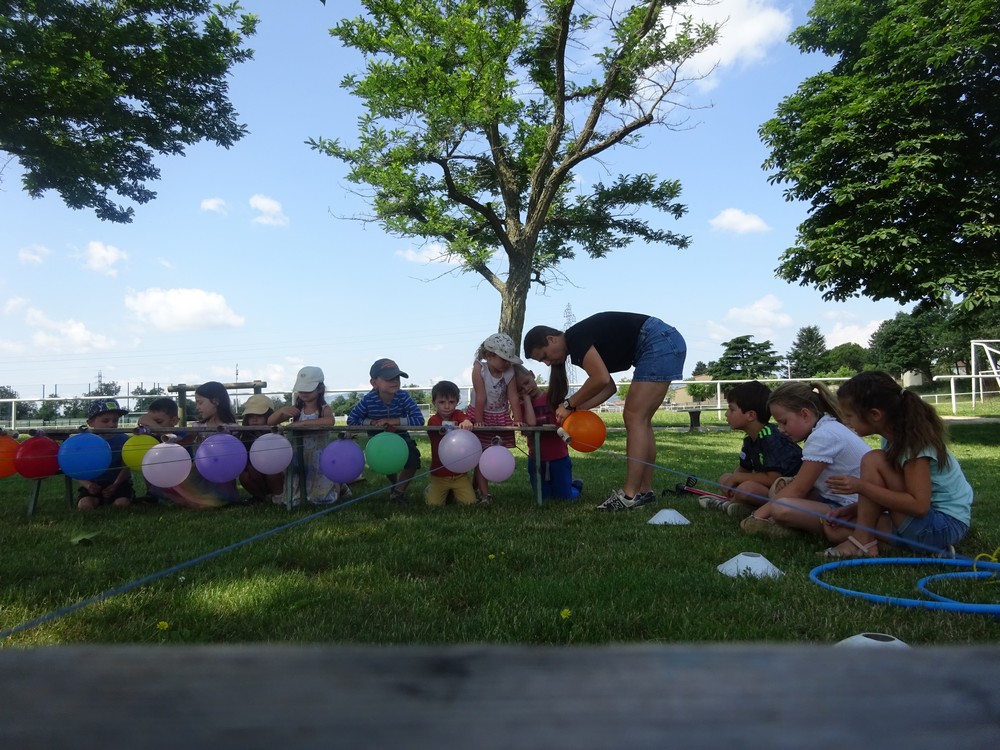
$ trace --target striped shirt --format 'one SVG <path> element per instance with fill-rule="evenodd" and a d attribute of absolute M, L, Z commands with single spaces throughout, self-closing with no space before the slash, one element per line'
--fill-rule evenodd
<path fill-rule="evenodd" d="M 393 398 L 387 405 L 380 397 L 377 390 L 373 389 L 362 398 L 350 411 L 347 417 L 347 424 L 351 426 L 358 426 L 370 424 L 375 420 L 390 418 L 399 418 L 401 427 L 424 424 L 424 418 L 419 406 L 408 392 L 400 390 L 395 393 Z"/>

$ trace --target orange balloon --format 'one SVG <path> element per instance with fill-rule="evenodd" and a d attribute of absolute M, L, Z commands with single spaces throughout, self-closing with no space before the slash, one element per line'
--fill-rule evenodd
<path fill-rule="evenodd" d="M 16 474 L 16 467 L 14 461 L 19 444 L 15 439 L 7 435 L 2 435 L 0 438 L 0 478 L 5 478 Z"/>
<path fill-rule="evenodd" d="M 563 422 L 562 428 L 570 437 L 569 446 L 582 453 L 591 452 L 599 448 L 604 444 L 606 437 L 606 426 L 602 419 L 595 413 L 590 411 L 574 411 L 567 416 Z"/>

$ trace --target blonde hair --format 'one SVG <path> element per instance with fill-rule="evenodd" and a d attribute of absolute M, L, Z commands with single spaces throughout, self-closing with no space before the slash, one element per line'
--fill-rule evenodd
<path fill-rule="evenodd" d="M 826 385 L 819 381 L 807 382 L 795 381 L 782 384 L 772 392 L 767 402 L 769 410 L 774 404 L 790 411 L 798 411 L 802 409 L 808 409 L 818 418 L 828 414 L 842 423 L 843 419 L 837 400 Z"/>

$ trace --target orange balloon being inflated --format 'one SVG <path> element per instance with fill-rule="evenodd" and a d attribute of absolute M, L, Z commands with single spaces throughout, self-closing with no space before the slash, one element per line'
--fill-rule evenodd
<path fill-rule="evenodd" d="M 604 444 L 606 437 L 606 426 L 602 419 L 594 412 L 581 410 L 570 413 L 562 423 L 562 429 L 570 436 L 569 445 L 575 450 L 586 453 L 591 452 L 599 448 Z"/>

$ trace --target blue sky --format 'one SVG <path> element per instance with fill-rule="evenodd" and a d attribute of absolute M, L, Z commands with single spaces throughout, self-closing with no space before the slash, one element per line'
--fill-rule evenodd
<path fill-rule="evenodd" d="M 368 209 L 344 178 L 344 165 L 305 146 L 307 138 L 322 136 L 353 142 L 360 105 L 337 85 L 345 73 L 362 70 L 362 59 L 327 33 L 340 17 L 358 14 L 354 0 L 275 2 L 244 0 L 245 7 L 261 16 L 254 60 L 234 70 L 230 96 L 251 134 L 229 150 L 199 144 L 182 157 L 163 158 L 154 202 L 137 207 L 133 224 L 119 225 L 98 221 L 91 212 L 70 210 L 54 192 L 34 201 L 21 191 L 17 162 L 8 162 L 0 175 L 0 201 L 5 226 L 0 243 L 0 385 L 11 385 L 23 398 L 83 393 L 101 377 L 128 387 L 235 380 L 266 379 L 270 390 L 289 390 L 300 365 L 322 366 L 328 388 L 366 389 L 370 362 L 385 356 L 395 358 L 415 386 L 448 379 L 467 384 L 474 350 L 498 326 L 499 295 L 481 279 L 426 260 L 433 250 L 352 219 Z M 776 280 L 773 271 L 807 210 L 803 204 L 787 203 L 760 167 L 767 155 L 756 130 L 801 80 L 829 62 L 801 55 L 784 41 L 791 29 L 804 22 L 811 3 L 794 0 L 725 0 L 702 11 L 727 22 L 722 41 L 700 65 L 718 64 L 709 77 L 687 91 L 687 124 L 676 129 L 646 128 L 641 148 L 615 150 L 577 174 L 585 182 L 642 171 L 681 181 L 688 212 L 681 221 L 657 217 L 656 222 L 693 239 L 689 250 L 637 245 L 598 261 L 581 257 L 561 267 L 564 283 L 529 293 L 526 328 L 539 323 L 562 327 L 567 304 L 578 319 L 605 309 L 651 313 L 678 327 L 688 342 L 687 376 L 697 361 L 718 359 L 723 341 L 746 333 L 786 354 L 801 326 L 818 325 L 830 347 L 852 340 L 864 345 L 879 323 L 904 308 L 862 299 L 825 303 L 817 291 Z"/>

